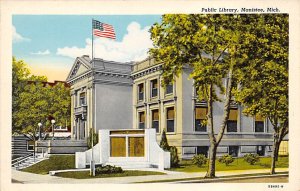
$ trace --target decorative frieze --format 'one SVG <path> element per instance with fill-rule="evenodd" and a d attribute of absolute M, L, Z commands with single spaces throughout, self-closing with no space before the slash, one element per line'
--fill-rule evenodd
<path fill-rule="evenodd" d="M 145 69 L 132 74 L 132 78 L 135 80 L 136 79 L 147 75 L 153 73 L 157 71 L 161 71 L 162 67 L 162 65 L 156 65 L 150 68 L 147 68 Z"/>

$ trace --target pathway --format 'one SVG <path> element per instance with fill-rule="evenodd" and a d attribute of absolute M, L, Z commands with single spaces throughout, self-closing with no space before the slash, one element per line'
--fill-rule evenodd
<path fill-rule="evenodd" d="M 191 178 L 204 177 L 205 172 L 190 173 L 181 172 L 167 171 L 159 171 L 167 174 L 163 175 L 159 175 L 137 176 L 124 177 L 102 178 L 80 179 L 63 178 L 55 176 L 45 175 L 34 174 L 15 170 L 12 170 L 12 180 L 17 181 L 24 183 L 60 183 L 67 184 L 65 183 L 78 184 L 82 184 L 105 183 L 113 183 L 117 184 L 132 183 L 152 181 L 165 180 L 182 179 Z M 268 173 L 270 169 L 254 169 L 252 170 L 242 170 L 226 171 L 222 171 L 216 172 L 216 176 L 227 176 L 247 174 L 264 173 Z M 286 168 L 278 168 L 275 172 L 286 172 L 289 170 Z M 138 169 L 141 170 L 150 170 L 148 169 Z M 152 171 L 155 169 L 151 169 Z M 158 171 L 160 170 L 155 170 Z"/>

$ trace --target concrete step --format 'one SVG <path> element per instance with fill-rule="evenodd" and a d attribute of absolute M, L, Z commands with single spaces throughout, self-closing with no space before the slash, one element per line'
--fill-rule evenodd
<path fill-rule="evenodd" d="M 29 167 L 35 164 L 44 160 L 46 159 L 37 159 L 34 161 L 27 161 L 18 165 L 19 166 L 12 167 L 18 170 Z"/>
<path fill-rule="evenodd" d="M 35 164 L 41 161 L 47 159 L 45 158 L 39 157 L 34 159 L 33 157 L 29 157 L 28 159 L 23 161 L 17 165 L 16 165 L 12 167 L 18 170 L 21 169 L 26 168 Z"/>

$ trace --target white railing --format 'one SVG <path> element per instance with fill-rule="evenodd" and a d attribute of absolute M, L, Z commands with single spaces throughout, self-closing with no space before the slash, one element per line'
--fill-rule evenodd
<path fill-rule="evenodd" d="M 22 157 L 12 160 L 12 167 L 14 167 L 18 166 L 23 162 L 27 160 L 29 158 L 33 156 L 35 156 L 35 154 L 33 153 L 31 153 L 27 155 L 23 157 Z"/>

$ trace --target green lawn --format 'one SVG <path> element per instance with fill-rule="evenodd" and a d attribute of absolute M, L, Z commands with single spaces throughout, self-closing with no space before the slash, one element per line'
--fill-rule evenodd
<path fill-rule="evenodd" d="M 84 171 L 68 172 L 64 172 L 55 174 L 55 176 L 63 177 L 68 178 L 82 179 L 95 178 L 100 178 L 117 177 L 133 176 L 137 176 L 154 175 L 161 175 L 166 174 L 161 172 L 145 171 L 130 170 L 126 170 L 122 173 L 110 174 L 100 174 L 93 177 L 89 175 L 91 173 L 88 171 Z"/>
<path fill-rule="evenodd" d="M 75 155 L 51 155 L 49 159 L 47 160 L 42 161 L 36 164 L 24 169 L 21 171 L 39 174 L 48 174 L 50 170 L 51 171 L 55 170 L 74 169 L 75 167 Z M 113 177 L 134 176 L 156 175 L 160 175 L 165 174 L 160 172 L 146 171 L 137 171 L 133 170 L 131 171 L 127 170 L 129 171 L 124 171 L 123 173 L 111 174 L 106 174 L 98 175 L 94 177 L 90 177 L 89 175 L 89 171 L 66 172 L 61 173 L 57 173 L 56 176 L 71 178 L 81 179 L 92 178 L 100 178 Z"/>
<path fill-rule="evenodd" d="M 22 171 L 27 172 L 39 174 L 48 174 L 50 170 L 51 171 L 55 170 L 74 169 L 75 167 L 75 155 L 51 155 L 49 159 L 47 160 L 42 161 L 36 164 L 24 169 L 22 169 Z"/>
<path fill-rule="evenodd" d="M 270 168 L 271 160 L 270 156 L 266 158 L 264 157 L 265 158 L 260 158 L 260 162 L 256 163 L 255 165 L 251 165 L 244 161 L 244 159 L 242 158 L 235 159 L 235 161 L 229 165 L 227 166 L 224 164 L 220 163 L 216 160 L 216 171 L 236 170 L 255 169 L 263 169 Z M 176 168 L 172 168 L 169 170 L 184 172 L 202 172 L 207 170 L 207 165 L 204 166 L 200 168 L 193 164 L 192 164 L 191 160 L 184 160 L 180 162 L 180 167 Z M 279 158 L 276 165 L 277 168 L 288 168 L 288 157 L 279 157 Z"/>

